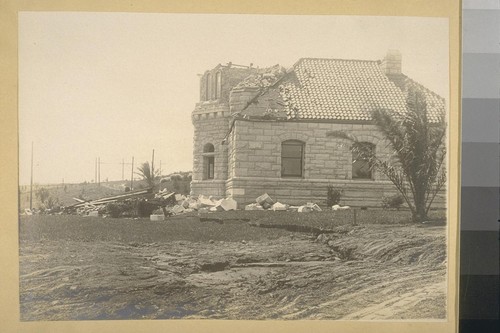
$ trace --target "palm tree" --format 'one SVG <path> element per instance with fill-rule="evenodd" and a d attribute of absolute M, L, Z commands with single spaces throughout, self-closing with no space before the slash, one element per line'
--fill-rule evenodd
<path fill-rule="evenodd" d="M 136 174 L 142 177 L 147 183 L 149 187 L 153 188 L 157 185 L 157 181 L 159 177 L 159 170 L 155 170 L 154 168 L 151 168 L 149 162 L 144 162 L 137 168 L 138 172 L 136 172 Z"/>
<path fill-rule="evenodd" d="M 374 123 L 382 133 L 394 152 L 395 162 L 381 160 L 369 149 L 353 135 L 340 131 L 328 132 L 329 136 L 346 139 L 353 142 L 351 149 L 357 157 L 368 161 L 370 167 L 378 170 L 392 181 L 405 200 L 411 211 L 413 222 L 423 222 L 428 220 L 428 212 L 437 194 L 445 184 L 446 178 L 446 171 L 444 167 L 445 153 L 444 139 L 446 132 L 446 125 L 444 121 L 444 115 L 433 123 L 429 121 L 425 96 L 422 92 L 416 89 L 409 89 L 406 101 L 406 112 L 403 116 L 389 110 L 379 109 L 374 110 L 373 115 Z"/>

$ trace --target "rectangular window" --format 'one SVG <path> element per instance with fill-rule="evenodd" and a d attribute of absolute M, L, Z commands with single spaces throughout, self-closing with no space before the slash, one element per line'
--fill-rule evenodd
<path fill-rule="evenodd" d="M 221 74 L 222 73 L 218 72 L 216 74 L 215 92 L 215 98 L 218 99 L 221 97 Z"/>
<path fill-rule="evenodd" d="M 214 179 L 214 158 L 212 155 L 211 157 L 207 157 L 207 173 L 206 178 L 209 179 Z"/>
<path fill-rule="evenodd" d="M 304 145 L 303 142 L 293 140 L 282 142 L 281 161 L 281 177 L 303 177 L 303 149 Z"/>
<path fill-rule="evenodd" d="M 352 158 L 352 179 L 372 179 L 372 169 L 369 162 L 367 157 L 374 153 L 374 145 L 370 143 L 361 143 L 357 151 L 353 151 Z"/>

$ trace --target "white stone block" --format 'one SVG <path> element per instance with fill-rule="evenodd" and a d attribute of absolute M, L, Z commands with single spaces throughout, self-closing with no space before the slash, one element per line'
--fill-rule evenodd
<path fill-rule="evenodd" d="M 335 204 L 337 205 L 333 205 L 332 208 L 332 210 L 336 211 L 337 210 L 346 210 L 350 209 L 350 206 L 342 206 Z"/>
<path fill-rule="evenodd" d="M 245 210 L 264 210 L 264 209 L 260 204 L 256 203 L 253 203 L 245 206 Z"/>
<path fill-rule="evenodd" d="M 303 205 L 304 206 L 299 206 L 298 208 L 298 212 L 303 213 L 307 213 L 312 212 L 312 208 L 311 208 L 307 206 Z"/>
<path fill-rule="evenodd" d="M 154 214 L 150 215 L 150 220 L 153 221 L 162 221 L 166 218 L 165 217 L 162 213 L 161 215 L 157 214 Z"/>
<path fill-rule="evenodd" d="M 289 206 L 290 205 L 279 203 L 281 202 L 276 202 L 276 203 L 272 205 L 271 209 L 274 211 L 284 211 L 288 210 Z"/>
<path fill-rule="evenodd" d="M 230 198 L 225 198 L 227 199 L 222 199 L 217 202 L 215 207 L 220 208 L 225 211 L 236 210 L 237 208 L 237 203 L 234 199 Z"/>
<path fill-rule="evenodd" d="M 265 205 L 263 204 L 267 204 L 270 206 L 274 204 L 275 203 L 273 199 L 266 193 L 265 193 L 257 198 L 256 197 L 256 202 L 263 206 Z"/>
<path fill-rule="evenodd" d="M 174 205 L 176 206 L 172 207 L 170 211 L 174 214 L 179 214 L 184 213 L 185 210 L 183 206 L 179 205 Z"/>

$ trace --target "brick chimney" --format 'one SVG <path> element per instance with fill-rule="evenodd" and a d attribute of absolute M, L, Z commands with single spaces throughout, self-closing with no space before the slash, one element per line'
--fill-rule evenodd
<path fill-rule="evenodd" d="M 397 75 L 401 74 L 402 61 L 402 57 L 400 52 L 397 50 L 388 50 L 388 51 L 381 64 L 381 68 L 386 75 Z"/>

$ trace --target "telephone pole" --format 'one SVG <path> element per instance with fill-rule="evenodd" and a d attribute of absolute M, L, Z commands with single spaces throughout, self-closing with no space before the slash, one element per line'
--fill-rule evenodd
<path fill-rule="evenodd" d="M 100 187 L 100 174 L 101 176 L 100 170 L 101 166 L 100 157 L 98 157 L 98 184 Z"/>
<path fill-rule="evenodd" d="M 152 175 L 151 175 L 154 180 L 154 148 L 152 152 L 152 156 L 151 171 Z"/>
<path fill-rule="evenodd" d="M 97 184 L 97 158 L 95 158 L 95 172 L 94 183 Z"/>
<path fill-rule="evenodd" d="M 131 182 L 130 188 L 131 192 L 133 189 L 134 173 L 134 157 L 132 157 L 132 161 L 131 166 L 132 164 L 131 171 Z"/>
<path fill-rule="evenodd" d="M 124 179 L 124 160 L 122 157 L 122 182 Z"/>
<path fill-rule="evenodd" d="M 32 201 L 33 183 L 33 142 L 32 140 L 31 151 L 31 169 L 30 186 L 30 211 L 32 211 Z"/>

